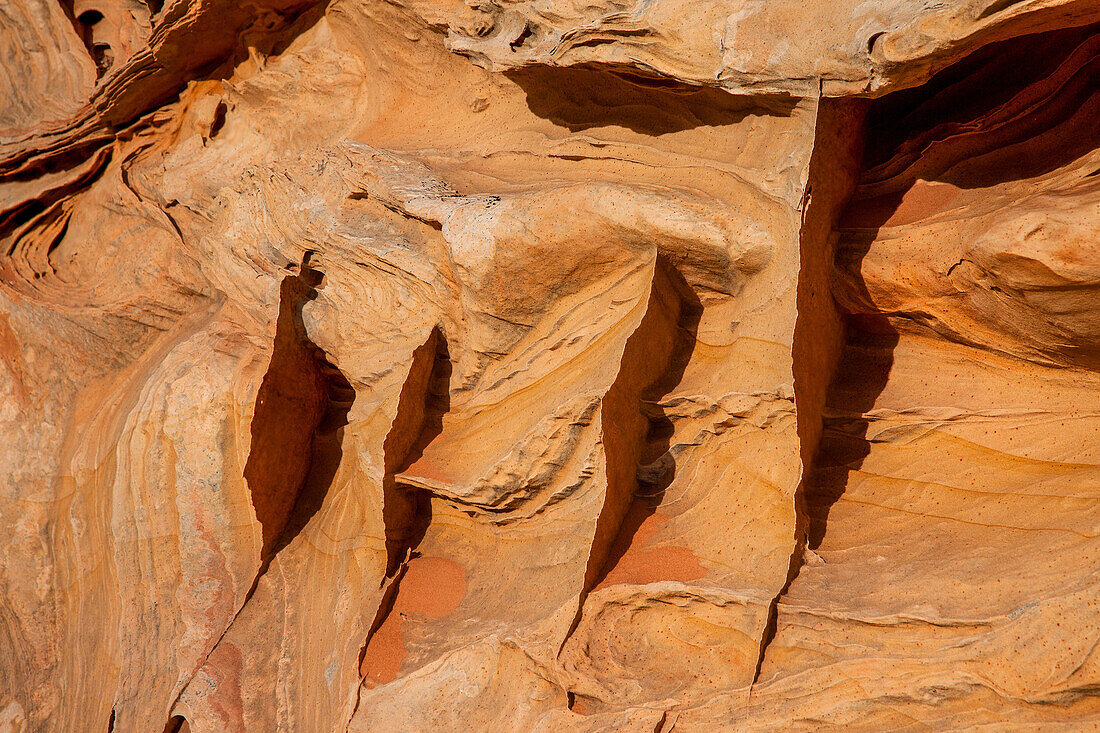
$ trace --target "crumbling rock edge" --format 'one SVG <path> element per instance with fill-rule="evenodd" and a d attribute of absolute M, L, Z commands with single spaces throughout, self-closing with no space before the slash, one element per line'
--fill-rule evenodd
<path fill-rule="evenodd" d="M 116 2 L 35 0 L 2 15 L 0 45 L 12 62 L 0 77 L 0 233 L 0 521 L 0 730 L 334 730 L 732 730 L 1083 727 L 1096 725 L 1100 391 L 1099 10 L 1084 0 L 830 3 L 506 3 Z"/>

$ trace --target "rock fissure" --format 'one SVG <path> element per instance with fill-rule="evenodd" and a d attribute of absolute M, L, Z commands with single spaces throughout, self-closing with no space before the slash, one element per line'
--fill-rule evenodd
<path fill-rule="evenodd" d="M 395 652 L 379 639 L 378 632 L 391 618 L 400 597 L 402 579 L 414 558 L 419 557 L 417 550 L 431 522 L 431 495 L 426 489 L 399 482 L 399 475 L 417 460 L 428 446 L 442 431 L 443 420 L 449 408 L 450 382 L 452 368 L 447 341 L 441 329 L 435 328 L 426 342 L 415 350 L 407 377 L 401 389 L 397 410 L 384 444 L 385 468 L 383 479 L 383 520 L 386 542 L 386 569 L 382 581 L 382 597 L 358 657 L 360 686 L 366 683 L 376 684 L 397 671 L 389 668 L 402 660 L 392 658 Z"/>
<path fill-rule="evenodd" d="M 603 508 L 598 515 L 576 614 L 559 648 L 559 656 L 580 623 L 586 598 L 605 579 L 625 552 L 639 526 L 656 508 L 675 471 L 675 462 L 669 449 L 672 425 L 660 407 L 660 399 L 679 383 L 696 343 L 696 329 L 702 310 L 698 299 L 675 267 L 661 255 L 655 261 L 646 310 L 636 329 L 626 342 L 615 381 L 604 397 L 600 410 L 607 479 Z M 646 473 L 644 467 L 659 462 L 664 463 L 663 470 L 654 473 L 645 493 L 639 493 L 639 472 Z"/>
<path fill-rule="evenodd" d="M 783 731 L 806 724 L 848 730 L 1088 727 L 1099 724 L 1096 608 L 1100 600 L 1100 454 L 1100 186 L 1100 8 L 1094 0 L 874 0 L 617 3 L 348 0 L 20 0 L 0 11 L 0 440 L 0 639 L 0 730 L 21 732 L 162 726 L 166 732 L 510 730 Z"/>
<path fill-rule="evenodd" d="M 226 626 L 179 689 L 181 695 L 222 643 L 249 604 L 279 551 L 291 543 L 320 508 L 341 462 L 343 430 L 355 399 L 355 391 L 339 369 L 326 360 L 323 352 L 308 339 L 302 320 L 302 306 L 316 295 L 316 288 L 322 284 L 325 275 L 311 266 L 308 252 L 294 274 L 281 281 L 278 313 L 270 362 L 257 392 L 251 427 L 252 439 L 244 476 L 255 515 L 261 529 L 259 564 L 250 585 Z"/>
<path fill-rule="evenodd" d="M 862 102 L 841 102 L 823 99 L 819 105 L 815 135 L 815 147 L 809 163 L 799 237 L 800 259 L 797 287 L 798 308 L 792 347 L 794 370 L 794 390 L 801 471 L 793 502 L 795 514 L 793 544 L 783 584 L 770 601 L 749 695 L 759 680 L 768 650 L 778 631 L 779 604 L 799 574 L 808 542 L 809 520 L 806 504 L 806 484 L 814 468 L 822 437 L 828 388 L 839 363 L 845 339 L 845 324 L 833 296 L 832 270 L 836 255 L 836 228 L 857 186 L 863 157 L 867 105 Z"/>

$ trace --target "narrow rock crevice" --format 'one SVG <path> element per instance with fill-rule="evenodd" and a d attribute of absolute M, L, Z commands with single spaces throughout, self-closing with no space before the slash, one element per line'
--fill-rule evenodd
<path fill-rule="evenodd" d="M 559 649 L 559 655 L 580 622 L 586 598 L 608 574 L 623 555 L 643 520 L 655 511 L 675 473 L 675 461 L 669 449 L 673 425 L 660 407 L 660 400 L 675 388 L 681 380 L 695 345 L 697 328 L 702 311 L 699 300 L 682 276 L 662 255 L 657 257 L 649 300 L 642 321 L 626 343 L 617 376 L 604 398 L 601 409 L 607 485 L 604 504 L 598 516 L 576 613 Z"/>
<path fill-rule="evenodd" d="M 402 560 L 392 574 L 387 574 L 382 581 L 382 595 L 374 618 L 366 636 L 364 644 L 360 651 L 358 658 L 359 669 L 363 668 L 370 642 L 374 636 L 393 610 L 395 604 L 400 582 L 414 553 L 410 550 Z"/>
<path fill-rule="evenodd" d="M 280 307 L 274 346 L 268 369 L 260 386 L 251 427 L 252 443 L 244 474 L 257 519 L 262 528 L 261 562 L 269 562 L 275 552 L 288 544 L 317 510 L 339 463 L 340 451 L 337 433 L 347 422 L 347 416 L 355 397 L 354 389 L 306 335 L 301 317 L 302 305 L 316 295 L 314 288 L 321 284 L 324 275 L 309 267 L 308 258 L 298 274 L 285 278 L 281 286 Z"/>
<path fill-rule="evenodd" d="M 431 517 L 430 495 L 425 489 L 400 483 L 396 478 L 421 456 L 426 446 L 441 433 L 443 417 L 450 409 L 449 394 L 452 367 L 446 340 L 440 329 L 435 329 L 428 341 L 414 352 L 412 366 L 401 393 L 396 416 L 384 443 L 385 471 L 383 482 L 383 517 L 386 530 L 387 564 L 387 577 L 392 577 L 403 559 L 415 549 L 424 535 Z"/>
<path fill-rule="evenodd" d="M 768 648 L 777 631 L 779 602 L 799 573 L 806 545 L 809 524 L 805 493 L 823 431 L 823 415 L 828 391 L 845 345 L 845 324 L 833 295 L 830 283 L 837 244 L 836 230 L 842 211 L 855 190 L 861 165 L 867 104 L 861 100 L 836 100 L 822 99 L 819 106 L 814 148 L 809 165 L 800 232 L 800 263 L 796 293 L 797 311 L 792 351 L 797 430 L 802 471 L 794 499 L 795 519 L 793 546 L 784 583 L 770 603 L 752 684 L 758 681 Z"/>
<path fill-rule="evenodd" d="M 375 637 L 394 609 L 401 587 L 401 581 L 412 559 L 418 556 L 417 549 L 431 522 L 431 495 L 424 489 L 401 483 L 397 477 L 422 455 L 425 448 L 441 433 L 443 418 L 450 408 L 450 383 L 452 368 L 447 341 L 441 330 L 436 328 L 426 342 L 414 351 L 409 372 L 400 394 L 396 413 L 384 443 L 383 513 L 386 547 L 386 571 L 382 581 L 382 597 L 359 654 L 360 684 L 364 681 L 372 668 L 378 665 L 373 657 L 386 654 L 372 646 Z"/>
<path fill-rule="evenodd" d="M 271 359 L 259 389 L 251 427 L 252 441 L 244 475 L 256 517 L 261 525 L 262 542 L 259 567 L 239 607 L 195 670 L 201 670 L 248 604 L 275 557 L 296 538 L 322 506 L 342 460 L 343 429 L 355 399 L 354 387 L 307 336 L 301 315 L 303 304 L 316 297 L 316 290 L 323 285 L 324 274 L 310 266 L 311 253 L 307 252 L 297 274 L 284 278 L 280 288 L 280 307 Z M 181 695 L 191 680 L 179 687 Z"/>
<path fill-rule="evenodd" d="M 779 604 L 798 575 L 804 560 L 806 545 L 806 532 L 804 526 L 806 522 L 806 509 L 800 509 L 796 518 L 795 545 L 790 557 L 784 584 L 778 592 L 769 603 L 767 620 L 762 634 L 759 652 L 749 694 L 760 679 L 762 669 L 768 650 L 778 631 L 778 614 Z M 805 479 L 799 484 L 799 495 L 802 494 Z"/>

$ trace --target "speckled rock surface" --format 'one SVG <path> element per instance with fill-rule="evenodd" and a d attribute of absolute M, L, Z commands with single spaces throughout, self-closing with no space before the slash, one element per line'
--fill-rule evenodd
<path fill-rule="evenodd" d="M 593 2 L 377 0 L 0 0 L 0 609 L 0 731 L 498 731 L 1082 730 L 1100 726 L 1100 8 L 1093 0 Z"/>

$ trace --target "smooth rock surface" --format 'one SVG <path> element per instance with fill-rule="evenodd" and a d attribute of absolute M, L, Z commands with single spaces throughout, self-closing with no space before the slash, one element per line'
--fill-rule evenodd
<path fill-rule="evenodd" d="M 425 731 L 1086 730 L 1100 725 L 1100 9 L 1094 0 L 574 2 L 378 0 L 0 0 L 0 491 L 0 731 Z"/>

